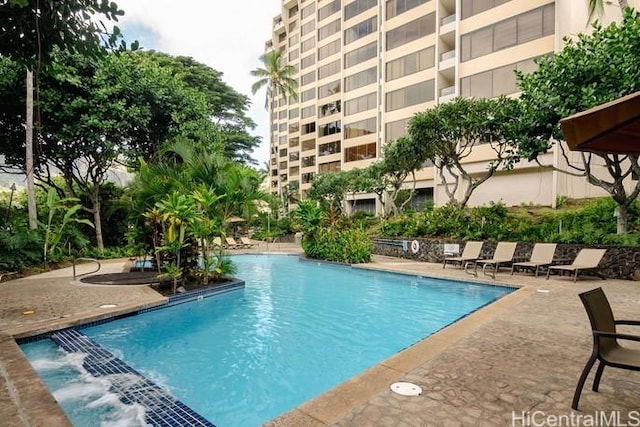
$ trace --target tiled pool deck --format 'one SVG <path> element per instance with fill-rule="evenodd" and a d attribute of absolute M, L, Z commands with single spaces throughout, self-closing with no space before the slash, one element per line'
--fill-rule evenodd
<path fill-rule="evenodd" d="M 591 338 L 587 318 L 577 296 L 582 291 L 600 286 L 605 289 L 617 318 L 640 318 L 640 282 L 583 278 L 574 284 L 569 278 L 535 278 L 530 275 L 500 272 L 495 280 L 497 284 L 519 286 L 518 290 L 333 389 L 269 423 L 274 426 L 465 426 L 548 425 L 562 417 L 576 425 L 589 425 L 592 416 L 619 416 L 620 426 L 640 419 L 640 373 L 606 368 L 599 393 L 592 392 L 588 381 L 580 403 L 581 412 L 571 412 L 570 403 L 577 379 L 591 350 Z M 14 338 L 26 337 L 112 316 L 164 304 L 166 299 L 145 286 L 94 286 L 71 281 L 71 268 L 0 283 L 0 416 L 2 426 L 68 426 L 69 422 L 15 344 Z M 374 262 L 362 267 L 466 280 L 472 278 L 459 269 L 386 257 L 375 257 Z M 387 386 L 399 380 L 417 383 L 425 390 L 420 397 L 404 397 L 393 394 Z M 248 252 L 276 251 L 300 252 L 296 245 L 279 244 L 259 247 Z M 103 264 L 102 273 L 120 271 L 125 263 L 121 260 Z M 99 308 L 104 304 L 116 304 L 115 308 Z M 626 332 L 640 334 L 629 327 Z"/>

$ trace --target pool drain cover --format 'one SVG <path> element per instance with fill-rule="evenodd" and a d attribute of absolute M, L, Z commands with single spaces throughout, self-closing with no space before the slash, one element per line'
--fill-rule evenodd
<path fill-rule="evenodd" d="M 422 391 L 421 387 L 415 384 L 407 382 L 397 382 L 390 385 L 391 390 L 396 393 L 405 396 L 416 396 L 421 395 Z"/>

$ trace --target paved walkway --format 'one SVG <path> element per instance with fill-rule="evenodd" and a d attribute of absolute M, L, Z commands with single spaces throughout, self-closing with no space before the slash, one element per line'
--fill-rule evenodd
<path fill-rule="evenodd" d="M 304 404 L 269 424 L 287 426 L 461 426 L 552 425 L 553 417 L 566 417 L 568 423 L 555 425 L 589 425 L 589 419 L 577 416 L 594 416 L 595 411 L 604 411 L 605 417 L 619 410 L 620 421 L 628 424 L 639 419 L 640 401 L 640 373 L 609 368 L 605 370 L 599 393 L 592 392 L 588 381 L 580 405 L 581 412 L 571 413 L 570 403 L 577 378 L 590 352 L 591 340 L 586 316 L 577 296 L 579 292 L 601 285 L 605 289 L 617 316 L 640 319 L 640 283 L 630 281 L 582 279 L 575 284 L 567 277 L 547 280 L 523 274 L 512 276 L 502 271 L 493 282 L 489 277 L 481 281 L 521 286 L 519 290 L 374 367 L 359 376 Z M 11 281 L 0 284 L 0 414 L 3 426 L 67 426 L 68 421 L 22 355 L 13 338 L 28 336 L 139 308 L 164 303 L 164 298 L 146 286 L 100 286 L 81 284 L 72 280 L 71 268 Z M 459 269 L 386 257 L 375 256 L 374 262 L 361 267 L 468 280 L 472 278 Z M 404 397 L 393 394 L 387 387 L 398 379 L 420 384 L 425 393 L 417 397 Z M 250 252 L 300 252 L 300 247 L 292 244 L 272 244 L 258 247 Z M 101 272 L 122 271 L 126 259 L 104 263 Z M 99 308 L 105 304 L 116 304 L 115 308 Z"/>

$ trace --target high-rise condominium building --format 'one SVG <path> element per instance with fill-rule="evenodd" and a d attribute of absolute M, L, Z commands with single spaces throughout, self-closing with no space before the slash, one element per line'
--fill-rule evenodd
<path fill-rule="evenodd" d="M 562 36 L 588 31 L 586 0 L 282 0 L 282 13 L 274 18 L 272 39 L 266 42 L 266 50 L 277 49 L 284 53 L 284 59 L 298 70 L 299 97 L 298 102 L 281 96 L 271 101 L 270 184 L 272 192 L 305 198 L 315 174 L 365 167 L 380 158 L 383 144 L 405 134 L 407 122 L 416 113 L 450 100 L 457 96 L 487 98 L 517 93 L 514 68 L 528 72 L 535 69 L 534 58 L 562 49 Z M 553 205 L 558 195 L 579 198 L 606 195 L 580 178 L 571 177 L 535 163 L 521 162 L 512 171 L 498 173 L 474 192 L 469 204 L 476 205 L 500 200 L 509 205 L 527 203 Z M 434 167 L 426 167 L 418 173 L 416 205 L 432 199 L 439 206 L 447 201 Z M 465 160 L 469 171 L 487 169 L 492 153 L 480 146 Z M 376 210 L 376 196 L 371 194 L 354 195 L 357 210 Z M 551 166 L 565 161 L 556 149 L 542 157 L 542 163 Z M 616 3 L 605 2 L 606 19 L 619 19 L 621 14 Z"/>

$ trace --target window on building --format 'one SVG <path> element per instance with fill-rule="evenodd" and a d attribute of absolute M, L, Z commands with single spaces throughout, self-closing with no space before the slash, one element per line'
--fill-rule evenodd
<path fill-rule="evenodd" d="M 322 105 L 318 107 L 318 117 L 320 118 L 336 114 L 341 112 L 341 100 L 335 100 L 337 101 L 330 102 Z"/>
<path fill-rule="evenodd" d="M 385 111 L 387 112 L 414 105 L 434 100 L 434 79 L 422 82 L 403 88 L 389 92 L 386 95 Z"/>
<path fill-rule="evenodd" d="M 310 66 L 315 64 L 315 54 L 312 53 L 312 54 L 305 57 L 301 59 L 300 66 L 301 69 L 304 69 Z"/>
<path fill-rule="evenodd" d="M 287 128 L 287 124 L 285 121 L 284 123 L 280 123 L 279 126 L 278 130 L 281 134 L 282 133 L 286 132 Z"/>
<path fill-rule="evenodd" d="M 387 0 L 386 5 L 386 18 L 387 20 L 406 12 L 431 0 Z"/>
<path fill-rule="evenodd" d="M 536 67 L 535 58 L 528 59 L 469 76 L 465 77 L 460 80 L 461 96 L 465 97 L 488 98 L 493 98 L 502 95 L 506 95 L 514 93 L 518 91 L 514 70 L 517 69 L 525 73 L 533 71 Z"/>
<path fill-rule="evenodd" d="M 368 69 L 347 77 L 345 79 L 345 92 L 360 88 L 377 82 L 377 67 L 373 67 Z"/>
<path fill-rule="evenodd" d="M 297 123 L 291 123 L 289 126 L 289 133 L 294 133 L 299 132 L 299 123 L 295 122 Z"/>
<path fill-rule="evenodd" d="M 375 142 L 347 148 L 345 150 L 345 163 L 348 162 L 364 160 L 375 158 L 377 155 L 377 151 L 376 144 Z"/>
<path fill-rule="evenodd" d="M 386 81 L 389 81 L 415 73 L 434 67 L 435 63 L 435 50 L 433 46 L 388 62 L 386 64 Z"/>
<path fill-rule="evenodd" d="M 288 113 L 289 119 L 293 119 L 299 117 L 299 109 L 297 108 L 293 108 L 295 109 L 290 109 Z"/>
<path fill-rule="evenodd" d="M 330 143 L 320 144 L 318 147 L 318 156 L 325 156 L 340 153 L 341 149 L 341 141 L 337 140 L 339 141 L 328 142 Z"/>
<path fill-rule="evenodd" d="M 291 18 L 295 17 L 299 10 L 298 6 L 296 5 L 289 9 L 289 17 Z"/>
<path fill-rule="evenodd" d="M 301 142 L 302 151 L 315 150 L 316 146 L 316 142 L 315 139 L 311 139 L 309 140 L 305 140 Z"/>
<path fill-rule="evenodd" d="M 346 21 L 376 6 L 377 6 L 378 0 L 356 0 L 344 6 L 344 20 Z"/>
<path fill-rule="evenodd" d="M 301 15 L 301 19 L 304 19 L 314 14 L 315 10 L 315 3 L 312 3 L 302 9 L 300 15 Z"/>
<path fill-rule="evenodd" d="M 335 13 L 339 12 L 341 9 L 341 0 L 334 0 L 334 1 L 322 7 L 318 10 L 318 20 L 320 21 L 327 18 Z"/>
<path fill-rule="evenodd" d="M 365 95 L 349 100 L 345 101 L 345 116 L 354 114 L 373 109 L 377 107 L 377 92 L 372 92 L 372 93 Z"/>
<path fill-rule="evenodd" d="M 349 28 L 344 31 L 344 44 L 346 45 L 377 31 L 377 16 L 374 16 Z"/>
<path fill-rule="evenodd" d="M 309 21 L 301 26 L 300 30 L 300 34 L 303 36 L 311 32 L 315 29 L 315 21 Z"/>
<path fill-rule="evenodd" d="M 335 161 L 333 162 L 323 163 L 318 165 L 318 173 L 326 173 L 337 172 L 341 170 L 341 168 L 340 161 Z"/>
<path fill-rule="evenodd" d="M 426 36 L 435 32 L 435 13 L 430 13 L 399 27 L 386 32 L 386 50 L 390 50 L 398 47 L 410 42 Z"/>
<path fill-rule="evenodd" d="M 337 19 L 319 28 L 318 33 L 318 39 L 319 41 L 324 39 L 340 31 L 341 25 L 340 19 Z"/>
<path fill-rule="evenodd" d="M 313 181 L 313 178 L 315 174 L 312 172 L 307 172 L 309 173 L 305 173 L 301 174 L 301 181 L 303 184 L 307 184 Z M 303 197 L 307 198 L 306 197 L 306 195 L 309 193 L 304 191 L 303 192 Z"/>
<path fill-rule="evenodd" d="M 323 124 L 319 125 L 318 136 L 321 137 L 335 134 L 339 134 L 341 131 L 341 121 L 332 121 L 334 122 L 330 122 Z"/>
<path fill-rule="evenodd" d="M 433 188 L 420 188 L 416 189 L 409 203 L 409 206 L 416 211 L 421 211 L 427 206 L 433 204 Z"/>
<path fill-rule="evenodd" d="M 319 61 L 329 57 L 335 54 L 340 52 L 341 48 L 341 39 L 337 39 L 332 42 L 324 46 L 318 47 L 318 59 Z"/>
<path fill-rule="evenodd" d="M 301 166 L 304 167 L 308 167 L 315 166 L 315 155 L 311 156 L 307 156 L 302 158 L 301 162 Z"/>
<path fill-rule="evenodd" d="M 407 134 L 407 126 L 409 122 L 410 118 L 406 118 L 396 121 L 386 123 L 385 128 L 385 143 L 396 139 Z"/>
<path fill-rule="evenodd" d="M 316 89 L 312 88 L 301 92 L 300 95 L 300 102 L 305 102 L 310 100 L 315 99 L 315 90 Z"/>
<path fill-rule="evenodd" d="M 286 157 L 287 155 L 287 148 L 282 148 L 284 149 L 280 149 L 279 153 L 279 157 Z"/>
<path fill-rule="evenodd" d="M 289 153 L 289 161 L 295 161 L 299 160 L 299 152 L 297 151 L 295 152 L 293 152 Z"/>
<path fill-rule="evenodd" d="M 315 82 L 315 71 L 312 71 L 308 73 L 301 76 L 300 83 L 301 87 L 312 83 Z"/>
<path fill-rule="evenodd" d="M 477 14 L 481 13 L 492 8 L 508 2 L 509 0 L 461 0 L 462 19 L 465 19 Z"/>
<path fill-rule="evenodd" d="M 302 125 L 302 130 L 301 132 L 303 135 L 315 132 L 316 128 L 316 124 L 315 122 L 311 122 Z"/>
<path fill-rule="evenodd" d="M 344 55 L 345 63 L 345 69 L 370 59 L 377 57 L 377 41 L 375 41 L 366 45 L 349 52 Z"/>
<path fill-rule="evenodd" d="M 316 38 L 312 37 L 310 38 L 305 40 L 301 42 L 300 47 L 300 52 L 303 53 L 315 47 L 315 39 Z"/>
<path fill-rule="evenodd" d="M 289 145 L 291 148 L 296 147 L 300 145 L 300 141 L 298 137 L 291 137 L 289 141 Z"/>
<path fill-rule="evenodd" d="M 313 117 L 315 114 L 315 105 L 310 105 L 312 106 L 308 106 L 301 109 L 301 116 L 303 119 L 306 118 Z"/>
<path fill-rule="evenodd" d="M 280 135 L 278 139 L 279 145 L 286 145 L 287 141 L 287 135 L 282 135 L 281 137 Z"/>
<path fill-rule="evenodd" d="M 555 23 L 554 19 L 555 7 L 553 3 L 482 28 L 470 33 L 461 36 L 461 61 L 467 61 L 476 58 L 510 47 L 525 43 L 554 33 Z"/>
<path fill-rule="evenodd" d="M 340 72 L 340 63 L 342 62 L 338 59 L 330 63 L 322 66 L 318 68 L 318 81 L 328 77 L 332 75 Z"/>
<path fill-rule="evenodd" d="M 299 50 L 297 49 L 293 49 L 295 50 L 290 51 L 288 56 L 289 60 L 289 62 L 291 62 L 299 58 Z"/>
<path fill-rule="evenodd" d="M 287 110 L 283 110 L 278 113 L 278 117 L 281 121 L 282 120 L 286 119 L 287 115 Z"/>
<path fill-rule="evenodd" d="M 318 87 L 318 97 L 319 99 L 333 95 L 341 92 L 340 80 L 337 80 Z"/>
<path fill-rule="evenodd" d="M 364 120 L 347 124 L 344 125 L 344 139 L 354 138 L 357 137 L 376 133 L 376 117 Z"/>
<path fill-rule="evenodd" d="M 299 35 L 297 34 L 292 34 L 294 35 L 290 35 L 288 41 L 288 45 L 289 47 L 293 47 L 295 45 L 299 42 Z"/>

